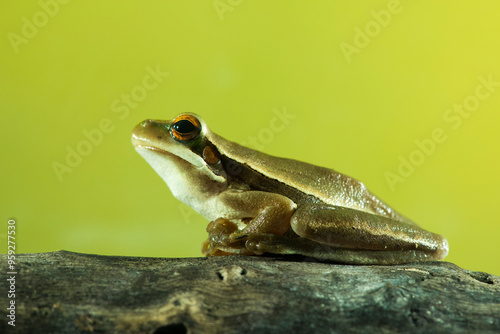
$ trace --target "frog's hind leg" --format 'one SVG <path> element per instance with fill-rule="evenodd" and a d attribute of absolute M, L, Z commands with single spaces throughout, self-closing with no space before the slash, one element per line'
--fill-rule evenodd
<path fill-rule="evenodd" d="M 311 204 L 300 205 L 291 219 L 291 227 L 297 235 L 325 246 L 330 246 L 331 252 L 321 246 L 321 257 L 343 262 L 349 262 L 353 259 L 360 263 L 399 263 L 430 260 L 438 260 L 444 258 L 448 251 L 448 244 L 444 237 L 427 231 L 415 225 L 399 221 L 386 217 L 366 212 L 338 206 Z"/>

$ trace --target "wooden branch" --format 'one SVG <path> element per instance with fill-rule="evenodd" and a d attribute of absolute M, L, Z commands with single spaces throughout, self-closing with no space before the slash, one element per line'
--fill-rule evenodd
<path fill-rule="evenodd" d="M 234 256 L 174 259 L 101 256 L 61 251 L 50 253 L 16 255 L 15 296 L 15 327 L 9 326 L 7 293 L 12 286 L 4 269 L 0 285 L 2 312 L 0 319 L 0 333 L 271 333 L 500 333 L 500 277 L 480 272 L 466 271 L 448 262 L 434 262 L 392 266 L 362 266 L 333 264 L 297 257 L 254 257 Z M 1 255 L 2 263 L 7 263 L 7 255 Z"/>

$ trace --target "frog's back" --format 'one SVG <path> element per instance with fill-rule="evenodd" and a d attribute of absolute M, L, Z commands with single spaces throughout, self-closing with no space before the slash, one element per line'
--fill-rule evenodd
<path fill-rule="evenodd" d="M 220 153 L 228 158 L 239 162 L 268 178 L 289 186 L 319 201 L 332 205 L 342 206 L 377 214 L 415 224 L 398 213 L 370 192 L 362 183 L 355 179 L 331 169 L 317 166 L 296 160 L 271 156 L 227 140 L 211 132 L 206 134 L 209 140 L 222 150 Z"/>

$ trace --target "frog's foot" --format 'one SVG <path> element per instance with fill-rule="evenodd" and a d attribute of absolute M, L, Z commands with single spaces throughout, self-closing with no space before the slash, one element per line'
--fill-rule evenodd
<path fill-rule="evenodd" d="M 219 244 L 223 244 L 227 245 L 233 242 L 235 240 L 231 240 L 231 234 L 238 230 L 238 226 L 227 219 L 223 218 L 219 218 L 214 221 L 210 222 L 205 230 L 209 233 L 209 239 L 214 243 Z"/>
<path fill-rule="evenodd" d="M 245 243 L 245 248 L 251 252 L 256 255 L 261 255 L 265 253 L 274 253 L 278 254 L 283 253 L 281 249 L 284 245 L 285 238 L 281 236 L 274 235 L 268 234 L 256 234 L 247 236 Z"/>
<path fill-rule="evenodd" d="M 280 254 L 286 255 L 289 254 L 313 254 L 317 251 L 318 252 L 324 251 L 323 248 L 327 248 L 329 247 L 311 241 L 304 238 L 300 238 L 293 234 L 282 235 L 270 234 L 248 234 L 245 243 L 245 248 L 254 255 L 261 255 L 265 253 Z"/>
<path fill-rule="evenodd" d="M 239 232 L 237 225 L 224 218 L 219 218 L 216 220 L 211 222 L 207 227 L 207 231 L 209 235 L 208 239 L 202 244 L 202 253 L 206 256 L 219 256 L 235 254 L 248 255 L 254 254 L 245 248 L 245 235 L 240 233 Z"/>

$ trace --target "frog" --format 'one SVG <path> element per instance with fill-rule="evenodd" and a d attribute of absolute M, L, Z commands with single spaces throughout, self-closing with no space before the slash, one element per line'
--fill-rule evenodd
<path fill-rule="evenodd" d="M 447 256 L 449 249 L 447 239 L 441 235 L 427 231 L 395 210 L 368 190 L 364 184 L 356 179 L 331 169 L 292 159 L 272 156 L 228 140 L 212 132 L 202 117 L 193 113 L 182 113 L 170 120 L 158 120 L 148 119 L 136 125 L 132 133 L 132 142 L 135 149 L 168 185 L 174 197 L 186 204 L 207 219 L 208 239 L 202 243 L 202 254 L 208 257 L 213 256 L 241 255 L 298 256 L 336 263 L 357 264 L 390 265 L 424 261 L 441 260 Z"/>

